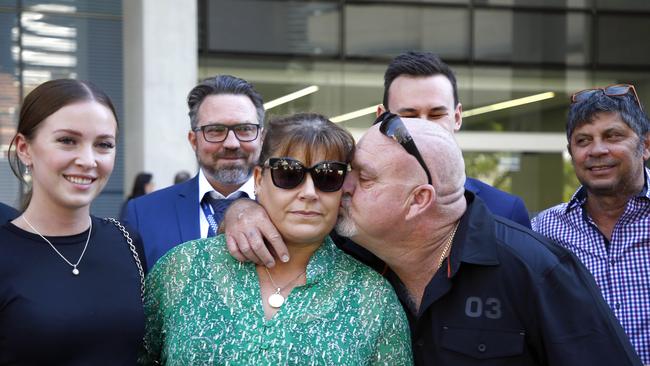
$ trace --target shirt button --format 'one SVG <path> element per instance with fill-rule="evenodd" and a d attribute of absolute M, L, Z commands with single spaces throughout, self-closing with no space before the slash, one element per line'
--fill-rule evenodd
<path fill-rule="evenodd" d="M 423 347 L 424 345 L 424 341 L 422 340 L 418 340 L 416 343 L 417 346 L 419 347 Z"/>
<path fill-rule="evenodd" d="M 486 345 L 481 343 L 482 344 L 479 344 L 477 348 L 479 352 L 483 353 L 484 352 L 485 352 L 487 348 Z"/>

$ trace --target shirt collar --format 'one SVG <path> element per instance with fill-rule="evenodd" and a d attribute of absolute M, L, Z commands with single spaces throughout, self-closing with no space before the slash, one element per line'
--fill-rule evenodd
<path fill-rule="evenodd" d="M 573 195 L 566 207 L 565 212 L 566 213 L 578 207 L 581 207 L 585 202 L 587 198 L 587 192 L 585 186 L 580 186 Z M 642 197 L 650 199 L 650 189 L 647 188 L 650 187 L 650 170 L 646 167 L 644 170 L 644 185 L 641 191 L 637 195 L 636 197 Z"/>
<path fill-rule="evenodd" d="M 240 194 L 237 192 L 245 192 L 249 197 L 253 199 L 255 198 L 254 191 L 254 180 L 252 176 L 249 180 L 242 185 L 239 189 L 233 192 L 226 197 L 222 194 L 214 189 L 207 179 L 203 171 L 203 169 L 199 169 L 198 178 L 198 182 L 199 186 L 198 197 L 199 202 L 203 199 L 204 195 L 209 192 L 214 199 L 219 199 L 235 197 L 239 197 Z"/>
<path fill-rule="evenodd" d="M 461 218 L 453 243 L 451 251 L 451 269 L 452 277 L 457 271 L 461 262 L 483 265 L 499 265 L 495 237 L 494 218 L 483 201 L 470 191 L 465 191 L 465 197 L 467 201 L 467 209 Z"/>
<path fill-rule="evenodd" d="M 310 259 L 306 270 L 307 284 L 318 283 L 325 275 L 336 273 L 335 267 L 340 263 L 340 258 L 335 258 L 341 253 L 328 234 L 324 240 L 320 247 L 313 253 Z"/>
<path fill-rule="evenodd" d="M 644 171 L 645 177 L 645 179 L 644 186 L 639 195 L 639 197 L 645 197 L 649 199 L 650 199 L 650 189 L 649 191 L 650 183 L 650 170 L 646 167 Z"/>

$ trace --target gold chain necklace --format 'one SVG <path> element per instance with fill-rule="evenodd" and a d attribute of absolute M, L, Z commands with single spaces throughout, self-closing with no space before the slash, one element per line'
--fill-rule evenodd
<path fill-rule="evenodd" d="M 441 267 L 448 253 L 457 229 L 459 224 L 459 222 L 457 222 L 454 227 L 445 244 L 445 246 L 441 255 L 439 259 L 438 264 L 436 271 Z"/>
<path fill-rule="evenodd" d="M 293 283 L 304 274 L 306 271 L 301 272 L 300 274 L 290 281 L 285 285 L 281 287 L 276 284 L 273 279 L 267 267 L 264 268 L 271 282 L 276 289 L 275 293 L 271 294 L 267 299 L 267 303 L 273 308 L 279 308 L 285 303 L 286 299 L 280 292 Z"/>

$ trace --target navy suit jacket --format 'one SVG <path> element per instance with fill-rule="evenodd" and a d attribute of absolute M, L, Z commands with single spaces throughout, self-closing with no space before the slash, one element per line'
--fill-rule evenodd
<path fill-rule="evenodd" d="M 506 218 L 530 229 L 531 225 L 528 212 L 523 201 L 518 197 L 495 188 L 479 180 L 467 176 L 465 184 L 465 189 L 473 193 L 482 199 L 492 213 L 498 216 Z"/>
<path fill-rule="evenodd" d="M 184 242 L 200 238 L 200 226 L 198 192 L 198 175 L 188 181 L 130 200 L 127 204 L 126 217 L 125 222 L 138 231 L 143 241 L 148 268 L 151 269 L 158 259 L 175 246 Z"/>
<path fill-rule="evenodd" d="M 2 203 L 0 203 L 0 225 L 2 225 L 9 221 L 10 221 L 19 216 L 19 212 L 12 207 Z"/>

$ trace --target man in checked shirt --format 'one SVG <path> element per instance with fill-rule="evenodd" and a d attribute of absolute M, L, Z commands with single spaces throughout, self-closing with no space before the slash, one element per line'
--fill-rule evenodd
<path fill-rule="evenodd" d="M 636 93 L 634 86 L 622 84 L 601 88 L 584 90 L 572 95 L 567 125 L 568 148 L 577 178 L 582 185 L 569 201 L 541 212 L 532 222 L 533 229 L 574 252 L 592 273 L 606 300 L 623 327 L 644 364 L 650 365 L 650 173 L 644 164 L 650 157 L 650 126 Z"/>

